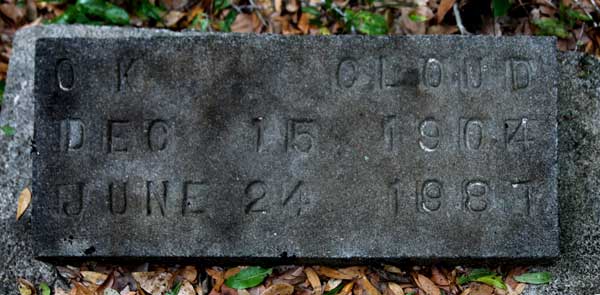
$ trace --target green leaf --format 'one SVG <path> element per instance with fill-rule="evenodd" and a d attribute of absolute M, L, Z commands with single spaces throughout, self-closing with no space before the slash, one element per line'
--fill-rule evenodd
<path fill-rule="evenodd" d="M 106 2 L 102 0 L 78 0 L 76 4 L 80 6 L 83 11 L 86 15 L 101 17 L 103 17 L 105 11 L 108 7 L 106 6 L 108 6 Z"/>
<path fill-rule="evenodd" d="M 162 15 L 164 14 L 165 10 L 153 4 L 152 4 L 147 0 L 142 0 L 140 5 L 139 6 L 136 11 L 136 14 L 140 17 L 144 19 L 151 19 L 157 21 L 161 21 L 162 19 Z"/>
<path fill-rule="evenodd" d="M 236 10 L 232 9 L 231 9 L 225 17 L 223 21 L 219 22 L 219 27 L 222 32 L 230 32 L 231 30 L 231 26 L 235 20 L 236 16 L 237 18 L 238 13 Z"/>
<path fill-rule="evenodd" d="M 514 279 L 519 282 L 531 284 L 547 284 L 551 282 L 552 277 L 551 273 L 547 272 L 535 272 L 533 273 L 526 273 L 522 275 L 518 276 L 515 276 Z"/>
<path fill-rule="evenodd" d="M 75 23 L 84 24 L 90 24 L 94 23 L 85 15 L 80 5 L 75 4 L 68 7 L 63 14 L 56 17 L 51 20 L 50 23 L 59 24 L 71 24 Z"/>
<path fill-rule="evenodd" d="M 512 2 L 511 0 L 493 0 L 492 3 L 493 16 L 498 17 L 506 15 L 510 9 Z"/>
<path fill-rule="evenodd" d="M 564 11 L 568 19 L 573 20 L 578 20 L 586 22 L 591 21 L 594 19 L 590 16 L 586 14 L 573 9 L 567 7 Z"/>
<path fill-rule="evenodd" d="M 502 289 L 506 289 L 506 285 L 504 283 L 502 279 L 502 276 L 498 275 L 486 275 L 488 276 L 483 276 L 475 279 L 472 281 L 484 283 L 493 287 L 499 288 Z"/>
<path fill-rule="evenodd" d="M 203 32 L 207 32 L 210 24 L 210 19 L 208 19 L 204 13 L 201 14 L 194 17 L 194 18 L 188 27 L 195 30 L 199 30 Z"/>
<path fill-rule="evenodd" d="M 334 295 L 338 293 L 343 287 L 343 283 L 340 283 L 338 286 L 331 290 L 324 293 L 324 295 Z"/>
<path fill-rule="evenodd" d="M 265 278 L 272 273 L 272 269 L 270 268 L 267 269 L 259 267 L 250 267 L 243 269 L 235 275 L 230 277 L 225 281 L 225 285 L 231 288 L 238 289 L 244 289 L 254 287 L 262 283 Z"/>
<path fill-rule="evenodd" d="M 165 295 L 176 295 L 178 294 L 181 287 L 181 282 L 177 282 L 170 291 L 166 292 Z"/>
<path fill-rule="evenodd" d="M 346 22 L 347 26 L 353 27 L 358 31 L 365 34 L 370 35 L 382 35 L 387 33 L 388 31 L 387 23 L 384 17 L 381 15 L 365 11 L 361 11 L 355 12 L 349 9 L 345 9 L 346 18 Z"/>
<path fill-rule="evenodd" d="M 4 126 L 0 126 L 0 130 L 7 136 L 11 137 L 12 136 L 16 133 L 16 130 L 12 127 L 8 125 L 2 125 Z"/>
<path fill-rule="evenodd" d="M 51 290 L 47 284 L 48 283 L 43 282 L 41 284 L 40 282 L 39 288 L 41 292 L 41 295 L 51 295 Z"/>
<path fill-rule="evenodd" d="M 416 292 L 415 291 L 411 291 L 411 292 L 405 294 L 408 295 L 416 295 Z"/>
<path fill-rule="evenodd" d="M 478 269 L 474 269 L 467 275 L 462 275 L 458 277 L 456 281 L 458 285 L 463 285 L 467 283 L 471 282 L 478 278 L 491 275 L 495 275 L 496 273 L 484 268 L 480 268 Z"/>
<path fill-rule="evenodd" d="M 229 0 L 215 0 L 214 3 L 214 10 L 215 14 L 217 14 L 223 10 L 229 7 L 230 7 L 231 4 L 230 4 Z"/>
<path fill-rule="evenodd" d="M 427 17 L 426 16 L 420 15 L 415 12 L 411 12 L 409 15 L 409 19 L 415 22 L 423 22 L 427 21 Z"/>
<path fill-rule="evenodd" d="M 3 102 L 3 98 L 5 87 L 5 82 L 4 80 L 0 80 L 0 109 Z"/>
<path fill-rule="evenodd" d="M 113 24 L 124 25 L 126 25 L 130 23 L 129 15 L 128 14 L 125 10 L 121 8 L 116 6 L 113 6 L 105 10 L 104 17 L 106 20 Z"/>
<path fill-rule="evenodd" d="M 321 16 L 321 13 L 319 9 L 315 7 L 310 6 L 306 6 L 302 7 L 302 13 L 307 13 L 314 16 L 319 17 Z"/>
<path fill-rule="evenodd" d="M 63 14 L 53 19 L 50 23 L 67 24 L 79 23 L 82 24 L 101 24 L 126 25 L 130 22 L 128 13 L 124 9 L 117 6 L 104 0 L 79 0 L 73 5 L 69 6 Z"/>
<path fill-rule="evenodd" d="M 545 35 L 556 36 L 562 38 L 569 38 L 569 32 L 564 23 L 559 20 L 555 18 L 543 18 L 532 21 L 534 22 L 532 23 L 540 29 L 540 34 Z"/>

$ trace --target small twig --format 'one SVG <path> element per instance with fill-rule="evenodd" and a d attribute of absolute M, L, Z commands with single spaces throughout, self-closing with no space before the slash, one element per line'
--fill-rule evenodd
<path fill-rule="evenodd" d="M 596 12 L 600 14 L 600 6 L 599 8 L 595 1 L 597 0 L 590 0 L 590 1 L 594 7 L 596 11 Z"/>
<path fill-rule="evenodd" d="M 545 0 L 546 4 L 550 6 L 551 7 L 556 9 L 556 6 L 549 0 Z"/>
<path fill-rule="evenodd" d="M 584 31 L 585 29 L 585 25 L 587 24 L 583 23 L 578 37 L 577 37 L 574 51 L 578 51 L 578 49 L 580 45 L 580 41 L 583 36 Z"/>
<path fill-rule="evenodd" d="M 265 28 L 268 28 L 268 25 L 266 21 L 263 17 L 259 10 L 255 10 L 254 11 L 258 17 L 262 24 Z M 254 0 L 249 0 L 249 2 L 252 6 L 256 6 L 256 3 L 255 5 Z"/>
<path fill-rule="evenodd" d="M 453 6 L 453 10 L 456 22 L 459 29 L 462 35 L 470 35 L 470 34 L 463 25 L 458 6 L 458 3 L 454 3 Z"/>

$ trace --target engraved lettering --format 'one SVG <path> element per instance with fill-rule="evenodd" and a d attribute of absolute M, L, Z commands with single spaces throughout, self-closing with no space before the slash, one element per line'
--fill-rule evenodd
<path fill-rule="evenodd" d="M 183 194 L 183 198 L 182 215 L 193 214 L 197 214 L 204 213 L 208 201 L 209 185 L 205 182 L 191 181 L 187 181 L 184 183 Z"/>
<path fill-rule="evenodd" d="M 532 199 L 531 184 L 533 184 L 529 181 L 515 181 L 510 183 L 513 189 L 518 189 L 523 188 L 524 192 L 524 212 L 526 216 L 530 216 L 532 211 Z"/>
<path fill-rule="evenodd" d="M 442 73 L 443 75 L 442 65 L 437 59 L 433 58 L 429 58 L 425 63 L 423 70 L 423 80 L 425 85 L 429 87 L 437 87 L 441 84 L 442 80 Z"/>
<path fill-rule="evenodd" d="M 442 202 L 441 202 L 443 195 L 443 184 L 439 181 L 434 179 L 430 179 L 423 182 L 419 196 L 420 196 L 417 200 L 417 210 L 420 211 L 431 212 L 439 210 L 441 208 Z"/>
<path fill-rule="evenodd" d="M 69 91 L 73 88 L 75 81 L 75 77 L 74 68 L 72 62 L 68 59 L 58 59 L 56 67 L 56 80 L 57 78 L 59 88 L 64 91 Z"/>
<path fill-rule="evenodd" d="M 262 151 L 263 141 L 263 130 L 262 123 L 264 118 L 262 117 L 252 118 L 253 125 L 256 127 L 256 139 L 255 143 L 256 147 L 256 152 L 260 152 Z"/>
<path fill-rule="evenodd" d="M 133 69 L 137 63 L 139 59 L 135 58 L 127 58 L 122 60 L 117 63 L 117 79 L 118 77 L 117 86 L 117 92 L 126 92 L 127 88 L 134 89 L 134 87 L 130 84 L 129 79 Z"/>
<path fill-rule="evenodd" d="M 420 136 L 419 143 L 420 147 L 425 151 L 430 152 L 434 151 L 438 148 L 440 141 L 440 130 L 438 122 L 434 118 L 429 118 L 422 121 L 419 125 L 419 132 Z"/>
<path fill-rule="evenodd" d="M 119 152 L 127 152 L 129 148 L 130 142 L 129 144 L 131 133 L 132 133 L 131 126 L 131 122 L 127 121 L 112 120 L 108 122 L 108 134 L 107 138 L 108 146 L 108 153 Z"/>
<path fill-rule="evenodd" d="M 390 185 L 390 188 L 392 191 L 390 195 L 392 212 L 394 216 L 397 216 L 399 212 L 399 206 L 401 195 L 401 183 L 399 179 L 395 179 Z"/>
<path fill-rule="evenodd" d="M 160 120 L 155 120 L 150 122 L 147 131 L 148 138 L 147 139 L 148 146 L 151 151 L 160 151 L 165 150 L 168 144 L 169 140 L 169 127 L 166 121 Z"/>
<path fill-rule="evenodd" d="M 297 201 L 299 204 L 296 214 L 298 216 L 301 214 L 302 206 L 300 205 L 307 204 L 308 200 L 304 198 L 302 198 L 301 188 L 303 187 L 304 183 L 303 181 L 298 181 L 294 186 L 292 189 L 285 197 L 283 204 L 284 207 L 288 205 L 293 199 L 297 199 Z"/>
<path fill-rule="evenodd" d="M 75 184 L 70 184 L 58 185 L 58 202 L 59 214 L 63 214 L 67 216 L 76 216 L 81 214 L 83 207 L 84 183 L 80 182 Z"/>
<path fill-rule="evenodd" d="M 84 143 L 84 138 L 85 136 L 83 123 L 78 119 L 68 119 L 62 121 L 61 128 L 62 129 L 61 134 L 63 134 L 61 142 L 62 148 L 60 149 L 67 151 L 72 151 L 76 150 L 81 149 Z"/>
<path fill-rule="evenodd" d="M 160 212 L 161 216 L 165 216 L 166 207 L 167 203 L 168 181 L 164 181 L 160 182 L 161 186 L 162 186 L 162 190 L 156 191 L 152 188 L 157 184 L 152 181 L 146 181 L 146 190 L 147 194 L 146 203 L 146 212 L 148 216 L 153 215 L 153 207 L 155 208 L 157 207 Z M 156 203 L 156 206 L 153 206 L 153 203 Z M 156 202 L 152 202 L 153 199 Z"/>
<path fill-rule="evenodd" d="M 127 209 L 127 182 L 120 183 L 109 183 L 109 207 L 111 214 L 116 215 L 121 215 L 125 213 Z"/>
<path fill-rule="evenodd" d="M 527 147 L 535 141 L 535 137 L 532 129 L 537 122 L 537 120 L 532 120 L 524 117 L 520 119 L 512 119 L 506 120 L 504 125 L 505 129 L 505 142 L 507 147 L 514 145 L 519 144 L 523 145 Z"/>
<path fill-rule="evenodd" d="M 337 78 L 338 86 L 344 88 L 348 88 L 352 87 L 358 78 L 359 74 L 359 70 L 357 62 L 352 58 L 346 58 L 341 61 L 338 66 L 337 71 Z"/>
<path fill-rule="evenodd" d="M 386 151 L 393 152 L 397 151 L 399 144 L 399 135 L 400 137 L 398 125 L 400 122 L 399 118 L 395 114 L 390 116 L 386 116 L 383 121 L 383 133 L 384 143 Z"/>
<path fill-rule="evenodd" d="M 481 58 L 466 58 L 464 61 L 464 69 L 465 83 L 467 88 L 480 88 L 482 83 Z"/>
<path fill-rule="evenodd" d="M 510 80 L 512 85 L 512 89 L 515 90 L 525 89 L 529 86 L 531 79 L 531 66 L 530 61 L 513 59 L 508 62 L 508 66 L 510 74 Z"/>
<path fill-rule="evenodd" d="M 461 132 L 462 142 L 461 146 L 468 150 L 479 150 L 482 146 L 483 139 L 484 133 L 484 125 L 482 121 L 477 119 L 461 119 L 462 130 Z"/>
<path fill-rule="evenodd" d="M 258 180 L 252 182 L 246 187 L 245 192 L 246 197 L 247 201 L 245 207 L 245 213 L 248 214 L 251 212 L 255 212 L 266 213 L 268 210 L 268 206 L 264 204 L 260 206 L 259 202 L 265 198 L 267 194 L 267 187 L 264 182 Z"/>
<path fill-rule="evenodd" d="M 481 212 L 487 209 L 488 203 L 486 199 L 489 189 L 489 185 L 485 181 L 477 180 L 473 180 L 465 183 L 463 191 L 465 198 L 465 207 L 469 210 L 476 212 Z"/>
<path fill-rule="evenodd" d="M 306 153 L 310 152 L 315 144 L 315 138 L 313 134 L 316 132 L 316 128 L 314 128 L 314 124 L 313 120 L 309 119 L 288 119 L 286 142 L 285 146 L 287 151 L 294 149 L 298 151 Z"/>

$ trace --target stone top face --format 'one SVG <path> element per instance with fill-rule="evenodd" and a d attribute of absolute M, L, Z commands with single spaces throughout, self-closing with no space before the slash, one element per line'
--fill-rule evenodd
<path fill-rule="evenodd" d="M 559 234 L 557 188 L 557 92 L 558 68 L 553 38 L 435 37 L 302 37 L 202 34 L 194 36 L 168 36 L 149 38 L 50 38 L 37 40 L 35 62 L 35 115 L 33 165 L 33 217 L 35 252 L 40 257 L 157 257 L 270 258 L 293 256 L 304 259 L 389 259 L 546 258 L 559 256 Z"/>

